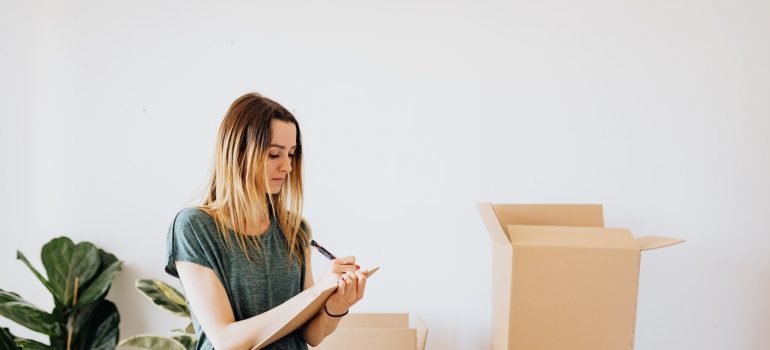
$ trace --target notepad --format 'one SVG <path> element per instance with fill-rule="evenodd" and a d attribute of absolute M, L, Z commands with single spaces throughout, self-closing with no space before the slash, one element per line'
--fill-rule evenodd
<path fill-rule="evenodd" d="M 320 312 L 329 298 L 337 289 L 337 283 L 321 288 L 310 287 L 293 298 L 289 299 L 286 303 L 292 303 L 300 311 L 290 317 L 282 323 L 275 326 L 275 329 L 268 332 L 269 336 L 250 349 L 255 350 L 264 347 L 289 334 L 309 321 Z M 366 269 L 367 279 L 380 269 L 378 267 Z"/>

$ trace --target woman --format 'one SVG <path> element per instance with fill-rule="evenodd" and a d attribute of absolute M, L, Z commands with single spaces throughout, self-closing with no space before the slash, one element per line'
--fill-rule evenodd
<path fill-rule="evenodd" d="M 296 313 L 295 307 L 285 302 L 313 285 L 309 253 L 310 230 L 302 218 L 302 148 L 299 125 L 293 115 L 279 104 L 256 93 L 249 93 L 235 100 L 223 119 L 218 135 L 214 168 L 202 205 L 179 211 L 169 230 L 167 245 L 168 255 L 167 272 L 180 279 L 189 304 L 198 341 L 197 349 L 249 349 L 267 336 L 267 330 L 284 321 L 283 315 Z M 356 268 L 354 256 L 334 260 L 332 266 L 318 282 L 338 283 L 337 290 L 327 301 L 323 310 L 299 329 L 269 345 L 266 349 L 307 349 L 307 344 L 315 346 L 334 331 L 341 318 L 363 295 L 367 276 Z"/>

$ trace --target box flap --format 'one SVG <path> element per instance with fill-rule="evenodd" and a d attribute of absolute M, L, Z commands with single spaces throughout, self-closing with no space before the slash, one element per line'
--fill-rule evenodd
<path fill-rule="evenodd" d="M 358 350 L 362 349 L 373 350 L 390 350 L 394 349 L 405 350 L 424 350 L 427 336 L 427 328 L 421 318 L 416 316 L 412 318 L 413 323 L 410 328 L 408 313 L 351 313 L 342 319 L 335 332 L 328 336 L 316 347 L 309 347 L 316 350 Z"/>
<path fill-rule="evenodd" d="M 643 251 L 665 247 L 684 242 L 684 240 L 672 238 L 656 236 L 646 236 L 637 238 L 637 241 L 641 250 Z"/>
<path fill-rule="evenodd" d="M 409 315 L 406 313 L 351 313 L 342 319 L 337 328 L 409 328 Z"/>
<path fill-rule="evenodd" d="M 534 246 L 600 248 L 629 249 L 639 250 L 639 244 L 627 229 L 592 227 L 537 226 L 523 225 L 508 225 L 508 230 L 511 242 L 515 249 L 519 247 Z"/>
<path fill-rule="evenodd" d="M 417 339 L 417 350 L 424 350 L 426 345 L 428 331 L 427 327 L 423 321 L 420 317 L 415 315 L 413 327 L 416 331 Z"/>
<path fill-rule="evenodd" d="M 559 226 L 600 227 L 604 226 L 603 214 L 601 205 L 563 204 L 493 204 L 492 206 L 501 226 L 505 228 L 509 225 L 536 225 Z"/>
<path fill-rule="evenodd" d="M 495 212 L 491 203 L 485 202 L 481 202 L 476 204 L 477 205 L 484 223 L 493 242 L 506 244 L 510 242 Z"/>
<path fill-rule="evenodd" d="M 401 328 L 341 328 L 325 338 L 318 346 L 310 349 L 323 350 L 392 350 L 396 349 L 401 350 L 417 350 L 417 338 L 415 329 Z"/>

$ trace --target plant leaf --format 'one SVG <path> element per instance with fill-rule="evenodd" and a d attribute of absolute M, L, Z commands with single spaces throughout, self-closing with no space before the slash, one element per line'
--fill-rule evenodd
<path fill-rule="evenodd" d="M 39 342 L 30 339 L 16 338 L 16 345 L 22 349 L 25 350 L 50 350 L 51 348 L 49 346 Z"/>
<path fill-rule="evenodd" d="M 115 276 L 121 269 L 122 265 L 122 261 L 115 261 L 105 269 L 90 283 L 86 287 L 78 299 L 78 307 L 84 306 L 89 304 L 104 296 L 109 289 Z"/>
<path fill-rule="evenodd" d="M 74 341 L 73 349 L 92 350 L 113 350 L 117 345 L 119 337 L 119 327 L 120 317 L 115 304 L 108 300 L 102 299 L 83 310 L 78 313 L 78 317 L 76 323 L 76 334 L 73 335 Z"/>
<path fill-rule="evenodd" d="M 19 349 L 14 340 L 14 337 L 7 328 L 0 328 L 0 349 L 5 350 L 17 350 Z"/>
<path fill-rule="evenodd" d="M 48 290 L 54 298 L 55 302 L 61 305 L 62 301 L 58 299 L 58 296 L 55 291 L 52 287 L 50 283 L 35 269 L 24 255 L 24 254 L 17 250 L 17 259 L 22 261 L 33 273 Z"/>
<path fill-rule="evenodd" d="M 152 335 L 139 335 L 122 340 L 118 345 L 121 346 L 127 346 L 157 350 L 187 350 L 184 345 L 175 339 Z"/>
<path fill-rule="evenodd" d="M 32 330 L 51 336 L 56 336 L 60 334 L 61 330 L 60 326 L 55 316 L 42 310 L 20 297 L 18 294 L 0 289 L 0 315 L 1 315 L 15 322 Z"/>
<path fill-rule="evenodd" d="M 88 242 L 82 242 L 76 245 L 68 237 L 60 237 L 52 240 L 43 247 L 41 254 L 41 259 L 48 275 L 49 282 L 61 301 L 63 305 L 71 307 L 73 304 L 73 297 L 75 288 L 74 283 L 77 276 L 78 278 L 78 288 L 84 284 L 88 283 L 100 266 L 100 258 L 97 248 L 92 244 Z"/>
<path fill-rule="evenodd" d="M 189 334 L 195 334 L 194 326 L 193 325 L 191 321 L 184 329 L 173 329 L 172 332 L 186 333 Z"/>
<path fill-rule="evenodd" d="M 116 256 L 101 249 L 98 249 L 99 254 L 101 262 L 101 266 L 104 267 L 111 265 L 118 260 Z"/>
<path fill-rule="evenodd" d="M 181 335 L 177 335 L 172 337 L 172 339 L 176 340 L 184 346 L 188 350 L 194 350 L 197 342 L 195 337 L 191 335 L 185 334 Z"/>
<path fill-rule="evenodd" d="M 138 289 L 155 304 L 168 311 L 176 315 L 186 317 L 190 317 L 190 313 L 184 295 L 173 287 L 159 280 L 153 279 L 136 280 L 136 288 Z"/>

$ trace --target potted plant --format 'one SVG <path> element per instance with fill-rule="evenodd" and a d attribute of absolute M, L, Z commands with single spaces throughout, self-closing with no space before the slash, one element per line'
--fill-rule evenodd
<path fill-rule="evenodd" d="M 114 349 L 119 338 L 119 313 L 114 303 L 105 299 L 114 278 L 123 265 L 114 255 L 100 249 L 88 242 L 75 243 L 67 237 L 60 237 L 52 240 L 42 247 L 41 259 L 46 272 L 47 279 L 37 271 L 21 252 L 17 250 L 17 259 L 23 262 L 52 295 L 55 306 L 51 312 L 45 311 L 23 299 L 19 294 L 0 289 L 0 315 L 25 327 L 48 336 L 50 345 L 14 336 L 8 329 L 0 328 L 0 350 L 11 349 L 93 350 Z"/>

